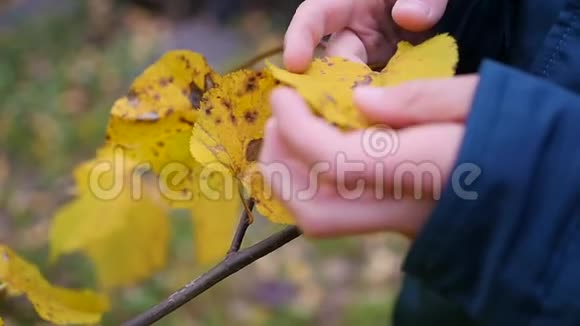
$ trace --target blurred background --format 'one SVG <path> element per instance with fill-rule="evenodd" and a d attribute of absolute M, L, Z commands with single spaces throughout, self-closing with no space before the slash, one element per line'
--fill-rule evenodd
<path fill-rule="evenodd" d="M 0 0 L 0 243 L 5 243 L 39 266 L 48 279 L 59 285 L 82 287 L 93 286 L 95 282 L 91 267 L 82 257 L 68 257 L 53 265 L 48 264 L 47 227 L 56 209 L 71 198 L 72 168 L 80 162 L 93 157 L 96 149 L 103 141 L 108 114 L 114 100 L 125 94 L 132 80 L 165 51 L 178 48 L 194 50 L 205 55 L 211 65 L 220 72 L 225 72 L 263 51 L 281 45 L 284 30 L 300 1 L 234 0 Z M 167 325 L 387 325 L 400 280 L 399 267 L 407 243 L 394 235 L 373 235 L 362 237 L 318 241 L 299 239 L 233 276 L 159 323 Z M 170 262 L 164 272 L 137 287 L 120 291 L 114 295 L 113 310 L 105 318 L 103 325 L 116 325 L 155 304 L 205 270 L 208 266 L 197 266 L 193 255 L 191 227 L 188 216 L 174 216 Z M 6 299 L 0 291 L 0 313 L 9 325 L 44 325 L 24 299 Z M 273 231 L 267 222 L 251 227 L 246 244 L 257 241 Z"/>

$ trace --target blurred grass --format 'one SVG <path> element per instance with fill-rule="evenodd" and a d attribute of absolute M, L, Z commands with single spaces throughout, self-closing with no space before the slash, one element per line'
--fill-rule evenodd
<path fill-rule="evenodd" d="M 127 40 L 129 36 L 122 32 L 111 39 L 104 48 L 86 42 L 88 30 L 86 12 L 81 7 L 75 15 L 48 17 L 37 21 L 25 22 L 11 31 L 0 35 L 0 95 L 1 101 L 0 145 L 12 162 L 41 172 L 41 180 L 61 175 L 66 171 L 81 157 L 88 157 L 102 141 L 105 124 L 112 101 L 119 95 L 138 69 L 138 65 L 132 62 Z"/>

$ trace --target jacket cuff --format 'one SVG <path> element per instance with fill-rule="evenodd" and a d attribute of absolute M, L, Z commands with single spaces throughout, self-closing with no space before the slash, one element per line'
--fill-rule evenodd
<path fill-rule="evenodd" d="M 577 132 L 580 121 L 580 101 L 577 96 L 549 83 L 494 62 L 485 61 L 480 68 L 480 81 L 466 125 L 466 131 L 454 171 L 441 199 L 411 248 L 404 264 L 404 271 L 418 278 L 448 300 L 461 304 L 472 317 L 493 324 L 504 324 L 508 317 L 511 325 L 528 324 L 553 304 L 556 310 L 563 307 L 555 303 L 562 294 L 570 293 L 570 280 L 565 275 L 580 275 L 580 262 L 570 254 L 580 255 L 580 236 L 578 200 L 580 149 Z M 575 291 L 580 291 L 580 286 L 575 282 Z"/>

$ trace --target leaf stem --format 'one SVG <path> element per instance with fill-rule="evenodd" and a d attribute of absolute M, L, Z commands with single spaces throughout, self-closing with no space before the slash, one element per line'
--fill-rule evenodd
<path fill-rule="evenodd" d="M 231 254 L 239 251 L 241 247 L 243 241 L 247 230 L 253 221 L 251 213 L 256 202 L 251 198 L 244 202 L 244 208 L 242 213 L 240 217 L 240 220 L 238 225 L 233 239 L 229 250 L 228 251 L 227 255 L 231 255 Z"/>
<path fill-rule="evenodd" d="M 297 227 L 291 226 L 267 238 L 252 246 L 227 256 L 223 261 L 204 274 L 193 280 L 183 288 L 174 293 L 165 300 L 157 305 L 151 308 L 135 318 L 123 324 L 123 326 L 139 326 L 150 325 L 168 315 L 224 279 L 242 269 L 257 260 L 274 251 L 288 243 L 301 235 L 301 233 Z"/>

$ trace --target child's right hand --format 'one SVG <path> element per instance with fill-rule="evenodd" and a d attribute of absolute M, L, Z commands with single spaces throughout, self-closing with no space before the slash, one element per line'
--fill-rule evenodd
<path fill-rule="evenodd" d="M 301 72 L 307 69 L 310 64 L 315 49 L 325 35 L 333 34 L 327 47 L 327 54 L 333 56 L 339 56 L 369 64 L 384 63 L 393 55 L 397 44 L 401 39 L 421 41 L 432 35 L 427 32 L 441 19 L 447 5 L 447 0 L 305 0 L 298 8 L 286 33 L 285 39 L 284 64 L 289 71 Z"/>

